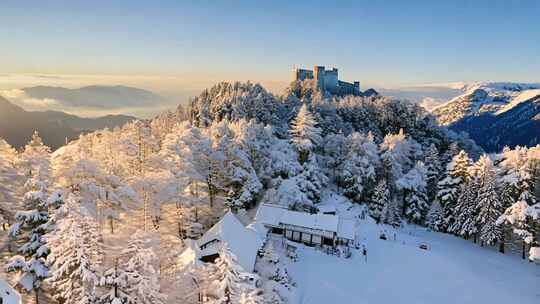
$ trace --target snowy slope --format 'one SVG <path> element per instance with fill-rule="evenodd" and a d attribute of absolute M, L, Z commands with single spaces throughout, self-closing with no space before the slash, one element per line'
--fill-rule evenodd
<path fill-rule="evenodd" d="M 368 251 L 367 263 L 359 251 L 354 251 L 352 259 L 337 258 L 308 248 L 301 251 L 297 262 L 289 264 L 289 269 L 293 278 L 297 281 L 300 292 L 301 303 L 349 303 L 351 299 L 355 299 L 355 303 L 414 303 L 418 304 L 475 303 L 522 303 L 538 303 L 540 296 L 540 268 L 513 257 L 475 246 L 467 241 L 450 236 L 418 229 L 413 236 L 401 232 L 397 234 L 397 241 L 390 240 L 386 241 L 378 239 L 379 228 L 371 223 L 362 222 L 359 232 Z M 432 248 L 428 251 L 420 250 L 417 245 L 425 241 Z"/>
<path fill-rule="evenodd" d="M 510 303 L 531 304 L 540 302 L 540 268 L 509 254 L 503 255 L 494 250 L 477 246 L 468 241 L 444 234 L 427 231 L 423 228 L 412 226 L 399 230 L 394 241 L 394 230 L 386 225 L 377 225 L 369 218 L 358 222 L 357 234 L 360 247 L 365 244 L 368 254 L 367 263 L 359 250 L 354 250 L 352 258 L 348 259 L 328 255 L 306 247 L 299 251 L 297 262 L 288 261 L 288 269 L 293 279 L 297 282 L 299 303 L 321 304 L 334 303 L 358 303 L 413 303 L 417 304 L 484 303 L 496 304 Z M 358 209 L 347 211 L 345 207 L 337 209 L 352 215 L 360 213 Z M 385 230 L 389 238 L 385 241 L 379 239 L 381 230 Z M 427 251 L 418 248 L 420 243 L 426 243 L 431 248 Z"/>

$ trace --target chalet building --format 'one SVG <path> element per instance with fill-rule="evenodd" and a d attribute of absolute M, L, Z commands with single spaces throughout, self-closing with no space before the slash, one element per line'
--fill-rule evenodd
<path fill-rule="evenodd" d="M 197 242 L 199 249 L 197 254 L 200 260 L 204 262 L 214 262 L 219 256 L 220 251 L 226 246 L 229 251 L 236 257 L 237 261 L 246 271 L 253 272 L 258 251 L 263 247 L 263 241 L 255 231 L 243 225 L 236 217 L 233 213 L 229 211 L 225 214 L 223 218 L 202 236 Z"/>
<path fill-rule="evenodd" d="M 296 242 L 303 243 L 309 246 L 326 246 L 335 247 L 339 245 L 352 245 L 355 238 L 355 220 L 345 219 L 333 214 L 327 214 L 321 213 L 313 214 L 294 211 L 289 210 L 281 206 L 265 204 L 262 204 L 257 211 L 255 221 L 261 224 L 271 233 L 284 236 L 287 239 Z"/>

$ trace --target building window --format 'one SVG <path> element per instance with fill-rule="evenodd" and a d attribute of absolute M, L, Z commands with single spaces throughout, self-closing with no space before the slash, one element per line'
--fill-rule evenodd
<path fill-rule="evenodd" d="M 273 227 L 271 231 L 273 234 L 277 234 L 282 235 L 283 233 L 283 229 L 281 228 Z"/>
<path fill-rule="evenodd" d="M 302 236 L 302 242 L 310 244 L 311 242 L 311 234 L 305 233 L 303 233 Z"/>
<path fill-rule="evenodd" d="M 332 246 L 334 246 L 334 242 L 332 238 L 329 238 L 323 237 L 323 244 L 326 245 L 334 247 Z"/>
<path fill-rule="evenodd" d="M 285 234 L 286 238 L 291 240 L 293 239 L 292 232 L 291 230 L 286 230 Z"/>

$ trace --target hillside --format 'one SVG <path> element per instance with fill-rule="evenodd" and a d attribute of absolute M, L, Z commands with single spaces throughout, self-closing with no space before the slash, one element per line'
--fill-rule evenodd
<path fill-rule="evenodd" d="M 26 111 L 20 107 L 13 104 L 0 96 L 0 137 L 3 138 L 16 148 L 22 147 L 29 141 L 34 130 L 38 131 L 47 145 L 55 149 L 65 144 L 66 140 L 71 140 L 77 138 L 81 132 L 86 132 L 106 128 L 112 128 L 116 126 L 120 126 L 135 119 L 134 117 L 119 115 L 112 115 L 95 118 L 82 118 L 77 116 L 55 111 L 37 112 Z"/>
<path fill-rule="evenodd" d="M 538 120 L 540 96 L 540 84 L 494 83 L 479 83 L 470 85 L 464 87 L 465 93 L 434 109 L 432 113 L 440 124 L 447 126 L 451 129 L 458 132 L 465 131 L 481 146 L 488 151 L 499 151 L 505 146 L 513 147 L 517 145 L 531 146 L 540 142 L 538 134 L 540 127 Z"/>
<path fill-rule="evenodd" d="M 0 275 L 14 285 L 25 286 L 22 274 L 45 269 L 53 275 L 42 288 L 24 292 L 25 299 L 36 296 L 45 302 L 78 302 L 88 296 L 98 298 L 100 303 L 198 304 L 202 295 L 210 303 L 294 304 L 311 303 L 430 303 L 477 302 L 506 303 L 510 298 L 526 304 L 535 302 L 538 267 L 527 260 L 539 262 L 540 172 L 537 166 L 540 154 L 540 146 L 507 150 L 500 154 L 471 157 L 476 144 L 434 123 L 432 117 L 417 104 L 381 96 L 357 96 L 331 97 L 301 88 L 306 94 L 273 95 L 258 83 L 220 83 L 204 91 L 186 106 L 164 113 L 150 120 L 136 120 L 118 128 L 90 132 L 51 153 L 37 133 L 19 154 L 0 140 L 0 180 L 8 181 L 0 190 L 6 202 L 0 205 L 0 215 L 13 226 L 15 238 L 4 235 L 3 259 L 10 262 L 6 272 Z M 124 294 L 115 293 L 117 282 L 133 274 L 130 280 L 122 281 Z M 6 102 L 9 113 L 21 115 L 26 112 Z M 19 248 L 31 248 L 25 256 L 16 255 Z M 28 234 L 41 243 L 30 247 Z M 88 282 L 79 273 L 101 279 Z M 386 230 L 386 241 L 379 238 L 381 230 Z M 87 286 L 72 293 L 71 286 Z M 35 276 L 35 282 L 43 281 L 44 276 Z M 42 242 L 50 251 L 40 251 Z M 361 252 L 367 248 L 367 263 Z M 428 250 L 418 248 L 424 242 Z"/>

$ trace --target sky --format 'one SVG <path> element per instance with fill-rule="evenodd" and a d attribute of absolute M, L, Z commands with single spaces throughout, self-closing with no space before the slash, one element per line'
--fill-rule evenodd
<path fill-rule="evenodd" d="M 337 66 L 340 70 L 340 79 L 359 80 L 362 87 L 395 87 L 429 83 L 465 81 L 505 81 L 540 82 L 540 1 L 480 1 L 178 1 L 40 1 L 8 1 L 0 3 L 0 89 L 47 83 L 68 86 L 92 84 L 123 84 L 146 88 L 165 96 L 181 99 L 219 81 L 250 80 L 262 83 L 274 92 L 280 90 L 291 80 L 293 67 L 311 67 L 315 65 Z"/>

